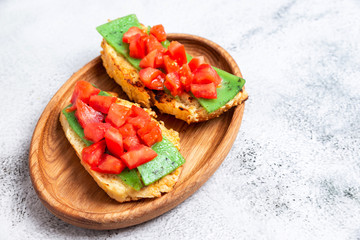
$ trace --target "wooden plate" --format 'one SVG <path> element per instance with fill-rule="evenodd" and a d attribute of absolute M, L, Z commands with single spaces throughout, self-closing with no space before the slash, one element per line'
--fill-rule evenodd
<path fill-rule="evenodd" d="M 109 197 L 95 182 L 82 166 L 78 157 L 66 138 L 58 119 L 60 112 L 69 102 L 75 83 L 79 80 L 85 80 L 95 84 L 102 90 L 118 92 L 122 98 L 128 99 L 120 88 L 113 80 L 109 78 L 102 64 L 101 58 L 97 57 L 77 72 L 61 87 L 48 104 L 41 116 L 34 131 L 30 148 L 29 163 L 31 179 L 37 194 L 45 206 L 55 215 L 66 222 L 81 227 L 93 229 L 116 229 L 138 224 L 156 217 L 170 210 L 182 202 L 202 186 L 220 165 L 227 155 L 237 135 L 242 119 L 245 104 L 240 105 L 217 118 L 209 121 L 190 125 L 169 115 L 159 114 L 159 118 L 164 121 L 166 126 L 175 129 L 180 133 L 181 143 L 181 152 L 186 160 L 181 176 L 174 189 L 160 198 L 143 200 L 126 203 L 119 203 Z M 213 65 L 236 75 L 241 76 L 240 70 L 233 59 L 223 48 L 212 42 L 200 37 L 184 34 L 168 34 L 168 40 L 176 40 L 184 44 L 188 52 L 194 56 L 199 55 L 204 55 L 207 61 Z"/>

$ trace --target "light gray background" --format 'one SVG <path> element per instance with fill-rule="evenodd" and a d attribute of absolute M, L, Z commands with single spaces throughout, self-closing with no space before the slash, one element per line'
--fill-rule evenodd
<path fill-rule="evenodd" d="M 360 2 L 355 0 L 333 1 L 325 0 L 233 1 L 91 1 L 0 0 L 0 124 L 1 128 L 0 149 L 0 239 L 191 239 L 353 239 L 360 238 L 360 125 Z M 202 188 L 175 209 L 149 222 L 122 230 L 104 231 L 86 230 L 72 226 L 54 217 L 40 202 L 32 187 L 28 167 L 28 153 L 31 137 L 37 121 L 45 106 L 58 89 L 72 74 L 99 54 L 101 37 L 94 29 L 105 21 L 136 12 L 140 21 L 148 25 L 163 24 L 167 32 L 189 33 L 207 38 L 223 46 L 236 60 L 242 71 L 250 97 L 247 102 L 242 125 L 237 138 L 229 154 L 219 169 Z"/>

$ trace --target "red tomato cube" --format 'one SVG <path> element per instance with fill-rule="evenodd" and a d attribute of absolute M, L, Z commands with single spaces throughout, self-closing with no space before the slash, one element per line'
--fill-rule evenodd
<path fill-rule="evenodd" d="M 194 69 L 197 69 L 200 65 L 205 64 L 205 60 L 204 56 L 198 56 L 200 57 L 195 57 L 191 59 L 191 60 L 188 64 L 192 72 L 196 70 Z"/>
<path fill-rule="evenodd" d="M 163 74 L 160 70 L 150 67 L 148 67 L 144 69 L 141 69 L 139 73 L 140 79 L 147 88 L 155 90 L 163 90 L 163 84 L 165 77 L 164 72 Z"/>
<path fill-rule="evenodd" d="M 178 73 L 179 73 L 180 81 L 182 84 L 186 92 L 189 92 L 190 90 L 190 85 L 192 82 L 194 76 L 188 64 L 184 64 L 180 69 Z"/>
<path fill-rule="evenodd" d="M 96 167 L 92 167 L 91 169 L 98 172 L 102 173 L 111 174 L 118 174 L 122 172 L 125 169 L 126 165 L 119 159 L 111 155 L 104 153 L 101 157 L 99 165 Z"/>
<path fill-rule="evenodd" d="M 119 130 L 121 134 L 124 137 L 122 138 L 126 138 L 130 136 L 134 136 L 136 135 L 136 131 L 132 124 L 127 123 L 125 124 L 119 128 Z"/>
<path fill-rule="evenodd" d="M 88 164 L 92 167 L 96 167 L 99 163 L 102 155 L 105 151 L 106 145 L 105 140 L 103 140 L 84 148 L 82 151 L 82 161 L 83 161 Z"/>
<path fill-rule="evenodd" d="M 85 138 L 95 143 L 98 142 L 104 138 L 105 133 L 111 126 L 111 124 L 107 123 L 99 123 L 95 122 L 97 123 L 90 123 L 85 126 L 84 131 Z"/>
<path fill-rule="evenodd" d="M 132 169 L 152 160 L 153 159 L 157 156 L 157 153 L 149 147 L 142 145 L 140 145 L 140 146 L 127 152 L 121 156 L 121 160 L 126 164 L 129 169 Z"/>
<path fill-rule="evenodd" d="M 141 36 L 146 35 L 146 33 L 144 29 L 141 29 L 137 27 L 130 27 L 128 31 L 125 34 L 124 32 L 123 38 L 123 42 L 128 43 L 129 43 L 134 39 L 135 39 L 137 35 Z"/>
<path fill-rule="evenodd" d="M 96 95 L 94 95 L 90 97 L 89 101 L 89 105 L 96 110 L 101 112 L 105 114 L 108 114 L 109 109 L 111 105 L 111 104 L 116 102 L 116 97 L 106 96 Z"/>
<path fill-rule="evenodd" d="M 148 41 L 148 37 L 147 35 L 141 36 L 138 34 L 130 41 L 129 48 L 129 53 L 130 57 L 134 58 L 141 59 L 146 56 L 146 48 L 145 50 L 147 39 Z"/>
<path fill-rule="evenodd" d="M 71 103 L 74 105 L 76 104 L 76 100 L 79 99 L 83 101 L 84 103 L 88 104 L 89 102 L 89 98 L 93 95 L 97 95 L 100 91 L 100 90 L 96 88 L 91 84 L 89 82 L 83 81 L 79 81 L 75 84 L 75 88 L 71 99 Z"/>
<path fill-rule="evenodd" d="M 126 151 L 129 151 L 133 149 L 139 147 L 137 146 L 141 145 L 139 138 L 135 135 L 133 136 L 129 136 L 123 139 L 123 146 Z"/>
<path fill-rule="evenodd" d="M 91 107 L 84 103 L 82 100 L 78 99 L 77 99 L 76 103 L 77 109 L 75 113 L 75 117 L 76 117 L 79 123 L 82 127 L 83 128 L 85 128 L 86 125 L 90 123 L 99 123 L 103 122 L 104 118 L 104 115 L 101 113 L 95 110 Z"/>
<path fill-rule="evenodd" d="M 107 147 L 110 153 L 117 157 L 120 157 L 123 153 L 124 152 L 123 147 L 123 139 L 121 134 L 118 129 L 114 128 L 115 127 L 111 127 L 106 131 L 105 135 L 105 139 Z"/>
<path fill-rule="evenodd" d="M 130 108 L 114 103 L 110 106 L 110 108 L 108 114 L 105 120 L 105 121 L 109 123 L 113 126 L 117 128 L 121 127 L 126 121 L 126 119 L 128 115 L 130 112 Z"/>
<path fill-rule="evenodd" d="M 167 73 L 175 72 L 179 71 L 180 68 L 178 64 L 175 60 L 171 59 L 169 55 L 164 54 L 163 57 L 163 62 L 165 69 Z"/>
<path fill-rule="evenodd" d="M 156 25 L 151 28 L 150 30 L 150 34 L 154 35 L 157 39 L 157 40 L 161 42 L 166 40 L 166 33 L 164 29 L 163 25 L 159 24 L 161 25 Z"/>
<path fill-rule="evenodd" d="M 201 84 L 214 83 L 216 87 L 217 86 L 220 84 L 221 80 L 220 76 L 217 73 L 209 64 L 202 64 L 193 72 L 194 74 L 193 83 L 197 84 Z"/>
<path fill-rule="evenodd" d="M 172 41 L 168 47 L 168 51 L 169 49 L 171 59 L 175 60 L 178 64 L 180 66 L 181 66 L 186 63 L 187 63 L 187 59 L 184 45 L 176 41 Z"/>
<path fill-rule="evenodd" d="M 191 91 L 194 95 L 195 97 L 200 98 L 215 99 L 217 98 L 217 94 L 216 87 L 214 83 L 209 83 L 207 84 L 191 84 Z"/>
<path fill-rule="evenodd" d="M 171 72 L 166 75 L 166 78 L 164 84 L 165 85 L 167 89 L 169 89 L 171 93 L 173 96 L 180 95 L 182 92 L 182 85 L 179 76 L 180 75 L 176 72 Z"/>

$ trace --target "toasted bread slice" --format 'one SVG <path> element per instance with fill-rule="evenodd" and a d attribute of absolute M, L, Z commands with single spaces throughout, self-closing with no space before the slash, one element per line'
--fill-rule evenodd
<path fill-rule="evenodd" d="M 248 98 L 248 95 L 244 88 L 230 101 L 225 105 L 219 109 L 211 113 L 209 113 L 200 105 L 198 101 L 188 94 L 184 93 L 177 99 L 168 94 L 163 91 L 155 91 L 145 88 L 139 77 L 139 73 L 122 55 L 118 53 L 104 40 L 103 40 L 101 45 L 103 49 L 101 52 L 101 57 L 103 61 L 103 64 L 109 76 L 115 80 L 123 89 L 130 99 L 140 104 L 144 107 L 156 106 L 161 112 L 173 115 L 177 118 L 185 121 L 188 123 L 205 121 L 219 116 L 234 106 L 239 105 Z"/>
<path fill-rule="evenodd" d="M 161 179 L 150 185 L 142 188 L 141 190 L 137 191 L 125 183 L 115 174 L 104 174 L 91 170 L 90 166 L 82 161 L 81 163 L 101 188 L 112 198 L 119 202 L 123 202 L 137 200 L 143 198 L 152 198 L 159 197 L 163 194 L 172 190 L 180 175 L 183 166 L 181 166 L 171 173 Z M 75 150 L 77 155 L 81 159 L 81 152 L 86 146 L 79 136 L 76 134 L 70 126 L 64 114 L 60 113 L 60 121 L 67 138 Z M 160 123 L 160 127 L 164 136 L 171 141 L 180 151 L 179 135 L 176 131 L 166 128 L 161 121 Z M 129 107 L 134 104 L 122 99 L 118 99 L 117 104 L 120 104 Z M 156 116 L 154 112 L 147 110 L 152 116 Z"/>

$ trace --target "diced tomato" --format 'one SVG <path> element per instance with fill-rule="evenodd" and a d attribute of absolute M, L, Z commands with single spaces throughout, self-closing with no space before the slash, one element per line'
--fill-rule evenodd
<path fill-rule="evenodd" d="M 95 143 L 100 141 L 100 140 L 104 138 L 105 133 L 111 126 L 111 124 L 107 123 L 100 123 L 94 122 L 96 123 L 90 123 L 85 125 L 84 132 L 85 138 Z"/>
<path fill-rule="evenodd" d="M 133 116 L 139 117 L 147 121 L 150 121 L 151 118 L 148 112 L 147 112 L 142 108 L 135 105 L 132 105 L 131 109 L 132 113 L 131 111 L 131 117 L 135 117 Z"/>
<path fill-rule="evenodd" d="M 150 132 L 151 130 L 152 129 L 158 127 L 158 124 L 154 121 L 149 121 L 145 126 L 137 131 L 137 133 L 140 137 Z"/>
<path fill-rule="evenodd" d="M 133 125 L 135 129 L 139 129 L 144 127 L 147 123 L 146 119 L 145 119 L 138 117 L 128 117 L 126 121 L 128 121 L 126 122 Z"/>
<path fill-rule="evenodd" d="M 176 41 L 172 41 L 168 47 L 168 49 L 170 53 L 171 58 L 177 62 L 179 66 L 181 66 L 186 63 L 187 63 L 186 52 L 185 54 L 185 49 L 184 45 Z"/>
<path fill-rule="evenodd" d="M 130 115 L 130 108 L 126 107 L 122 105 L 119 105 L 115 103 L 113 103 L 110 107 L 108 114 L 105 120 L 105 121 L 109 123 L 113 126 L 117 128 L 121 127 L 125 122 L 128 115 L 129 113 Z"/>
<path fill-rule="evenodd" d="M 136 135 L 136 131 L 132 124 L 127 123 L 125 124 L 119 128 L 119 130 L 121 134 L 124 137 L 122 138 L 126 138 L 130 136 L 134 136 Z"/>
<path fill-rule="evenodd" d="M 217 73 L 209 64 L 202 64 L 193 72 L 194 74 L 193 83 L 198 84 L 216 83 L 215 84 L 215 86 L 218 86 L 220 84 L 221 80 L 220 76 Z"/>
<path fill-rule="evenodd" d="M 151 28 L 150 30 L 150 34 L 154 35 L 157 39 L 157 40 L 161 42 L 166 40 L 166 33 L 164 29 L 163 25 L 159 24 L 161 25 L 156 25 Z"/>
<path fill-rule="evenodd" d="M 146 35 L 146 33 L 144 29 L 141 29 L 137 27 L 132 27 L 125 33 L 124 33 L 122 41 L 126 43 L 130 43 L 136 36 L 137 35 L 141 36 Z"/>
<path fill-rule="evenodd" d="M 168 73 L 175 72 L 179 71 L 179 67 L 180 68 L 177 62 L 170 58 L 170 56 L 164 54 L 163 56 L 163 60 L 166 72 Z"/>
<path fill-rule="evenodd" d="M 140 61 L 139 66 L 142 68 L 146 68 L 148 67 L 155 68 L 155 59 L 157 55 L 158 51 L 156 49 L 154 50 L 149 53 Z"/>
<path fill-rule="evenodd" d="M 75 117 L 76 117 L 79 123 L 82 127 L 83 128 L 85 128 L 86 125 L 90 123 L 99 123 L 103 122 L 104 118 L 104 115 L 101 113 L 95 110 L 91 107 L 84 103 L 82 100 L 78 99 L 77 98 L 76 103 L 77 109 L 75 113 Z"/>
<path fill-rule="evenodd" d="M 214 83 L 209 83 L 207 84 L 191 84 L 191 91 L 194 95 L 195 97 L 200 98 L 215 99 L 217 98 L 217 94 L 216 87 Z"/>
<path fill-rule="evenodd" d="M 155 68 L 159 68 L 163 67 L 163 53 L 164 51 L 157 49 L 155 49 L 144 57 L 140 62 L 139 66 L 142 68 L 146 68 L 148 67 Z"/>
<path fill-rule="evenodd" d="M 194 69 L 197 69 L 200 65 L 205 64 L 205 60 L 204 56 L 198 56 L 200 57 L 196 57 L 192 58 L 188 64 L 192 72 L 196 70 Z"/>
<path fill-rule="evenodd" d="M 157 142 L 160 142 L 162 139 L 161 129 L 157 123 L 153 121 L 150 121 L 147 125 L 137 131 L 138 134 L 140 138 L 145 144 L 146 145 L 150 147 Z"/>
<path fill-rule="evenodd" d="M 76 100 L 79 99 L 83 101 L 84 103 L 88 104 L 89 102 L 89 98 L 93 95 L 97 95 L 100 91 L 100 90 L 96 88 L 91 84 L 89 82 L 83 81 L 79 81 L 75 84 L 75 88 L 71 99 L 71 103 L 74 105 L 76 104 Z"/>
<path fill-rule="evenodd" d="M 116 102 L 116 97 L 104 96 L 98 95 L 95 95 L 91 96 L 89 101 L 89 105 L 96 110 L 101 112 L 105 114 L 107 114 L 111 105 L 111 104 Z"/>
<path fill-rule="evenodd" d="M 153 159 L 157 156 L 157 153 L 149 147 L 142 145 L 140 145 L 140 146 L 127 152 L 121 156 L 121 160 L 126 164 L 129 169 L 132 169 L 152 160 Z"/>
<path fill-rule="evenodd" d="M 163 83 L 166 75 L 159 70 L 154 68 L 148 67 L 149 68 L 141 69 L 139 73 L 140 77 L 140 79 L 144 84 L 147 88 L 157 90 L 163 90 Z"/>
<path fill-rule="evenodd" d="M 142 135 L 142 140 L 145 144 L 146 145 L 150 147 L 156 143 L 162 141 L 162 136 L 161 131 L 159 127 L 155 128 L 154 128 L 148 133 L 143 136 Z"/>
<path fill-rule="evenodd" d="M 165 51 L 161 51 L 159 50 L 158 49 L 157 54 L 155 58 L 155 62 L 154 64 L 155 68 L 164 68 L 164 58 L 163 58 Z"/>
<path fill-rule="evenodd" d="M 130 41 L 129 48 L 129 53 L 130 57 L 141 59 L 145 57 L 146 53 L 145 49 L 146 43 L 147 39 L 148 41 L 148 37 L 147 35 L 141 36 L 138 34 L 139 35 L 135 35 L 135 37 Z"/>
<path fill-rule="evenodd" d="M 193 77 L 193 73 L 192 73 L 190 68 L 188 64 L 184 64 L 180 69 L 178 73 L 179 73 L 180 82 L 181 82 L 186 92 L 189 92 L 190 90 L 190 84 L 192 83 Z"/>
<path fill-rule="evenodd" d="M 92 167 L 94 167 L 98 165 L 100 161 L 100 159 L 102 155 L 105 151 L 106 145 L 105 140 L 103 140 L 84 148 L 82 151 L 82 161 L 83 161 L 88 164 Z"/>
<path fill-rule="evenodd" d="M 171 72 L 166 75 L 166 78 L 164 84 L 165 85 L 167 89 L 169 89 L 171 93 L 173 96 L 180 95 L 182 92 L 182 86 L 180 81 L 179 74 L 176 72 Z"/>
<path fill-rule="evenodd" d="M 146 43 L 146 52 L 149 53 L 156 49 L 161 50 L 159 51 L 165 52 L 165 49 L 159 41 L 152 35 L 150 35 L 147 42 Z"/>
<path fill-rule="evenodd" d="M 111 155 L 107 154 L 103 154 L 101 157 L 99 165 L 96 167 L 92 167 L 91 169 L 98 172 L 102 173 L 113 174 L 118 174 L 122 172 L 125 169 L 126 165 L 119 159 Z"/>
<path fill-rule="evenodd" d="M 137 135 L 133 135 L 135 136 L 130 136 L 123 139 L 123 146 L 126 151 L 129 151 L 133 149 L 139 147 L 137 146 L 141 145 L 139 138 L 138 139 Z"/>
<path fill-rule="evenodd" d="M 105 135 L 105 139 L 107 147 L 110 153 L 117 157 L 120 157 L 123 153 L 123 139 L 121 134 L 118 129 L 114 128 L 115 127 L 111 127 L 106 131 Z"/>

